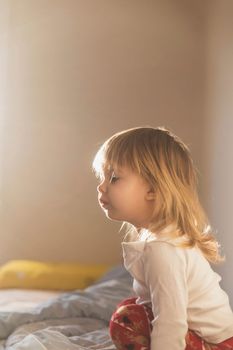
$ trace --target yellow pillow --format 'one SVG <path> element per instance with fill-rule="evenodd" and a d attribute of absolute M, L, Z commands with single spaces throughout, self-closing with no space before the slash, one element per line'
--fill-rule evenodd
<path fill-rule="evenodd" d="M 65 290 L 82 289 L 93 283 L 99 278 L 108 270 L 110 266 L 97 264 L 63 263 L 51 263 L 26 260 L 12 260 L 0 267 L 0 288 L 12 288 L 35 289 Z"/>

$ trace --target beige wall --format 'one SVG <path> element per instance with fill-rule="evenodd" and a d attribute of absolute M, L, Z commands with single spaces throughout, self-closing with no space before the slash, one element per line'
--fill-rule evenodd
<path fill-rule="evenodd" d="M 126 128 L 141 125 L 165 125 L 180 135 L 189 145 L 199 169 L 203 166 L 202 150 L 203 122 L 203 73 L 204 65 L 203 34 L 203 15 L 201 1 L 173 0 L 150 1 L 122 0 L 109 1 L 69 0 L 42 1 L 32 0 L 9 0 L 0 2 L 2 23 L 0 28 L 1 78 L 0 87 L 3 101 L 1 113 L 1 145 L 2 155 L 1 178 L 1 239 L 0 262 L 15 258 L 25 258 L 47 260 L 76 260 L 86 262 L 100 262 L 115 263 L 120 261 L 119 224 L 108 222 L 98 207 L 96 196 L 96 181 L 91 171 L 91 162 L 100 143 L 114 132 Z"/>
<path fill-rule="evenodd" d="M 233 28 L 232 16 L 233 12 L 233 2 L 230 0 L 210 0 L 206 20 L 206 52 L 207 56 L 206 75 L 207 79 L 206 83 L 206 108 L 205 113 L 206 117 L 205 150 L 206 150 L 204 171 L 205 175 L 205 196 L 211 221 L 217 232 L 218 237 L 223 247 L 222 253 L 226 255 L 226 262 L 222 267 L 217 269 L 223 277 L 222 284 L 229 294 L 233 305 L 232 273 L 233 265 L 232 205 L 233 191 L 233 186 L 232 182 L 233 176 L 233 138 L 232 134 L 233 130 Z"/>

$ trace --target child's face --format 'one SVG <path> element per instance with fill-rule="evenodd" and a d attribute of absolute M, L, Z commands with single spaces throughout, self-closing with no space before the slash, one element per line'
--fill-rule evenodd
<path fill-rule="evenodd" d="M 124 167 L 125 168 L 119 168 L 111 169 L 105 173 L 102 182 L 97 186 L 99 204 L 109 219 L 128 222 L 139 228 L 146 228 L 150 222 L 154 208 L 154 202 L 155 200 L 153 191 L 151 191 L 150 186 L 138 175 L 134 173 L 129 169 Z"/>

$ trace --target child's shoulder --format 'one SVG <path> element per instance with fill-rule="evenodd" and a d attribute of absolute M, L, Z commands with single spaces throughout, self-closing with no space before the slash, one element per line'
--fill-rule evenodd
<path fill-rule="evenodd" d="M 188 243 L 189 242 L 189 238 L 188 235 L 185 234 L 181 236 L 173 236 L 170 234 L 159 234 L 149 233 L 145 240 L 146 245 L 155 244 L 158 246 L 161 245 L 165 247 L 173 246 L 174 247 L 182 247 L 182 244 Z"/>
<path fill-rule="evenodd" d="M 156 254 L 157 256 L 164 255 L 183 255 L 185 252 L 185 248 L 179 245 L 177 240 L 175 241 L 170 239 L 157 238 L 159 239 L 156 238 L 145 241 L 143 252 L 144 250 L 144 254 Z"/>
<path fill-rule="evenodd" d="M 155 264 L 167 263 L 169 265 L 173 264 L 175 268 L 175 266 L 181 264 L 190 268 L 195 265 L 198 266 L 205 266 L 210 264 L 203 255 L 199 248 L 197 246 L 189 247 L 181 246 L 188 238 L 183 236 L 175 239 L 156 238 L 152 239 L 152 238 L 145 241 L 143 252 L 143 260 L 153 260 Z"/>

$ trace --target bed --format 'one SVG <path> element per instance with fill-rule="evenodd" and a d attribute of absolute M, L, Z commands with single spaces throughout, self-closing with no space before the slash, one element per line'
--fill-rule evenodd
<path fill-rule="evenodd" d="M 0 290 L 0 349 L 17 350 L 63 350 L 94 349 L 111 350 L 115 349 L 109 336 L 108 325 L 111 315 L 118 303 L 123 299 L 133 295 L 132 286 L 132 279 L 122 266 L 117 266 L 109 271 L 101 278 L 96 282 L 83 290 L 76 290 L 63 293 L 59 291 L 35 291 L 17 289 L 13 290 Z"/>

